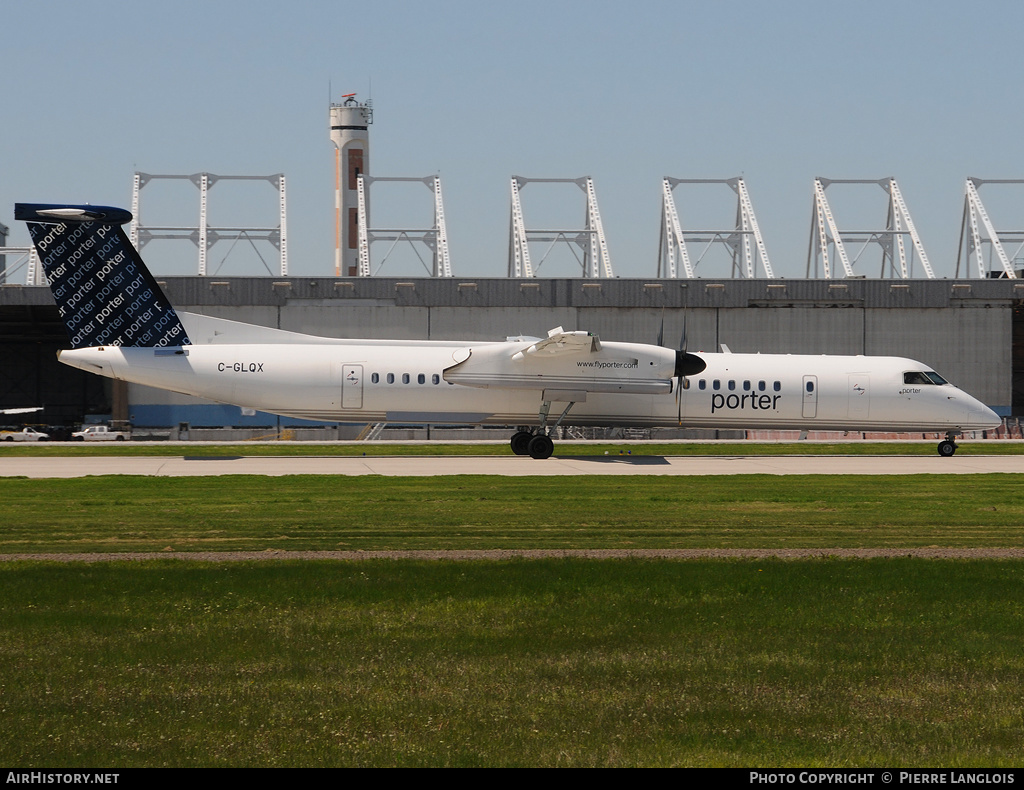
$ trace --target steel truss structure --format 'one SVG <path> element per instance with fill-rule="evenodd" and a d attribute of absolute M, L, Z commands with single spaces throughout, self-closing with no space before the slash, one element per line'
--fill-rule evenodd
<path fill-rule="evenodd" d="M 34 247 L 10 247 L 6 246 L 9 228 L 0 222 L 0 285 L 7 284 L 8 277 L 18 271 L 23 267 L 26 267 L 25 279 L 28 286 L 42 285 L 46 284 L 45 276 L 42 270 L 41 263 Z M 13 264 L 9 264 L 8 255 L 17 256 Z"/>
<path fill-rule="evenodd" d="M 750 279 L 757 277 L 758 262 L 765 278 L 772 279 L 774 274 L 743 177 L 724 179 L 687 179 L 664 177 L 662 181 L 662 215 L 657 274 L 659 278 L 677 278 L 680 265 L 685 278 L 694 278 L 697 267 L 714 244 L 722 244 L 729 248 L 732 258 L 732 277 L 740 276 Z M 736 218 L 734 227 L 720 230 L 684 230 L 680 221 L 673 194 L 674 189 L 681 184 L 690 185 L 725 184 L 737 194 Z M 693 264 L 687 249 L 687 242 L 706 245 Z"/>
<path fill-rule="evenodd" d="M 960 277 L 962 263 L 964 276 L 971 277 L 971 257 L 974 256 L 974 268 L 979 278 L 994 277 L 1017 279 L 1018 275 L 1013 262 L 1019 259 L 1021 251 L 1024 247 L 1024 230 L 996 230 L 979 196 L 978 187 L 985 183 L 1004 184 L 1024 184 L 1023 179 L 984 179 L 969 177 L 966 181 L 964 206 L 955 276 Z M 1019 244 L 1011 256 L 1007 254 L 1002 242 Z M 997 257 L 999 264 L 998 270 L 993 264 L 993 256 Z M 987 261 L 984 247 L 988 245 Z"/>
<path fill-rule="evenodd" d="M 877 180 L 863 179 L 828 179 L 819 177 L 814 180 L 814 198 L 806 276 L 817 278 L 820 271 L 825 279 L 832 279 L 835 267 L 831 264 L 829 250 L 839 259 L 845 277 L 856 277 L 853 267 L 868 244 L 877 243 L 883 249 L 880 277 L 885 278 L 888 266 L 891 278 L 908 279 L 913 276 L 915 253 L 928 279 L 934 279 L 934 274 L 895 178 L 890 177 Z M 825 195 L 825 189 L 832 184 L 878 184 L 889 196 L 886 228 L 875 230 L 848 230 L 841 233 Z M 859 243 L 863 245 L 851 259 L 846 250 L 846 242 Z M 912 244 L 908 256 L 907 237 Z"/>
<path fill-rule="evenodd" d="M 8 277 L 26 266 L 25 279 L 25 286 L 45 285 L 46 281 L 39 258 L 34 247 L 0 247 L 0 285 L 6 284 Z M 8 254 L 17 256 L 12 265 L 7 259 Z"/>
<path fill-rule="evenodd" d="M 440 177 L 435 175 L 421 178 L 415 177 L 375 177 L 359 174 L 357 181 L 357 213 L 358 259 L 357 276 L 366 277 L 377 274 L 400 242 L 405 241 L 410 245 L 420 262 L 432 277 L 453 277 L 452 273 Z M 423 183 L 433 194 L 434 219 L 432 228 L 369 228 L 369 187 L 376 182 Z M 392 241 L 391 245 L 375 271 L 371 271 L 370 244 L 376 241 Z M 432 264 L 428 266 L 416 247 L 417 241 L 427 247 L 432 252 Z"/>
<path fill-rule="evenodd" d="M 510 234 L 508 265 L 508 276 L 515 278 L 534 278 L 556 243 L 562 243 L 577 249 L 572 251 L 585 278 L 614 278 L 613 272 L 592 178 L 588 176 L 577 178 L 530 178 L 512 175 L 511 182 Z M 585 227 L 577 229 L 528 229 L 525 223 L 520 194 L 523 187 L 529 183 L 561 183 L 576 184 L 586 195 Z M 536 266 L 532 264 L 529 248 L 529 241 L 550 243 Z"/>
<path fill-rule="evenodd" d="M 279 251 L 280 264 L 279 273 L 281 277 L 288 276 L 287 239 L 287 213 L 285 176 L 280 173 L 266 176 L 228 175 L 217 175 L 209 173 L 198 173 L 189 175 L 169 174 L 152 174 L 136 172 L 134 178 L 132 204 L 133 220 L 130 231 L 131 239 L 135 247 L 140 250 L 149 242 L 156 239 L 186 239 L 192 241 L 199 249 L 198 276 L 207 276 L 207 252 L 217 242 L 223 240 L 247 240 L 255 248 L 254 241 L 267 241 Z M 207 216 L 208 194 L 213 185 L 221 180 L 248 181 L 267 181 L 276 188 L 278 193 L 280 224 L 275 227 L 209 227 Z M 140 216 L 140 194 L 143 187 L 155 180 L 189 180 L 200 190 L 200 205 L 199 224 L 195 226 L 165 226 L 143 225 Z"/>

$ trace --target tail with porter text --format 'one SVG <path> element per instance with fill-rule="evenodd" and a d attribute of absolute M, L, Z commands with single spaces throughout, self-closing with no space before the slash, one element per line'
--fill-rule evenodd
<path fill-rule="evenodd" d="M 72 349 L 106 346 L 142 347 L 173 347 L 187 345 L 191 342 L 181 321 L 121 227 L 132 219 L 131 213 L 122 209 L 98 206 L 53 204 L 15 204 L 15 219 L 26 221 L 50 288 L 67 330 Z"/>

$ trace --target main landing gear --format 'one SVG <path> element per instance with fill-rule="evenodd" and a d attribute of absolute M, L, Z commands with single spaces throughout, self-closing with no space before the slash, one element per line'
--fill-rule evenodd
<path fill-rule="evenodd" d="M 546 459 L 552 455 L 554 447 L 553 441 L 549 436 L 539 433 L 535 434 L 521 429 L 512 436 L 510 443 L 513 453 L 517 455 L 529 455 L 535 459 Z"/>
<path fill-rule="evenodd" d="M 952 457 L 957 450 L 957 446 L 954 441 L 956 434 L 952 431 L 947 433 L 945 440 L 939 443 L 937 449 L 940 456 L 945 457 Z"/>
<path fill-rule="evenodd" d="M 528 455 L 537 460 L 549 458 L 553 454 L 554 444 L 547 431 L 547 420 L 551 403 L 550 399 L 542 402 L 539 414 L 539 427 L 536 433 L 521 428 L 511 437 L 510 446 L 515 455 Z M 556 430 L 576 402 L 570 401 L 551 430 Z"/>

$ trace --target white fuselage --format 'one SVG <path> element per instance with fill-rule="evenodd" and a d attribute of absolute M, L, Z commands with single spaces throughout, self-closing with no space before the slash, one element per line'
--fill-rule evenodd
<path fill-rule="evenodd" d="M 894 357 L 698 353 L 707 369 L 680 382 L 674 376 L 675 352 L 658 346 L 607 342 L 592 352 L 515 355 L 532 345 L 530 339 L 497 343 L 409 341 L 339 341 L 316 338 L 309 343 L 293 338 L 290 342 L 195 345 L 168 349 L 103 347 L 62 351 L 60 361 L 101 375 L 281 415 L 323 421 L 400 423 L 536 425 L 542 401 L 551 401 L 551 422 L 573 401 L 564 425 L 902 431 L 957 431 L 993 428 L 1001 421 L 987 406 L 950 384 L 906 384 L 905 374 L 930 370 L 920 362 Z"/>

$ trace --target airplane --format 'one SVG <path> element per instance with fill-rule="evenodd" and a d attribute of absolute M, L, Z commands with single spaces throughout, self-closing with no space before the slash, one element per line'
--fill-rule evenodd
<path fill-rule="evenodd" d="M 90 205 L 16 204 L 15 218 L 26 221 L 69 336 L 71 349 L 58 351 L 59 361 L 91 373 L 289 417 L 352 423 L 484 424 L 518 426 L 510 441 L 512 453 L 545 460 L 555 451 L 551 435 L 559 425 L 913 432 L 946 432 L 937 453 L 952 457 L 962 432 L 996 428 L 1002 421 L 993 411 L 919 361 L 892 357 L 687 352 L 684 339 L 679 350 L 648 344 L 604 341 L 589 332 L 552 329 L 546 337 L 510 337 L 503 341 L 422 341 L 324 338 L 174 310 L 121 227 L 133 218 L 125 209 Z"/>

